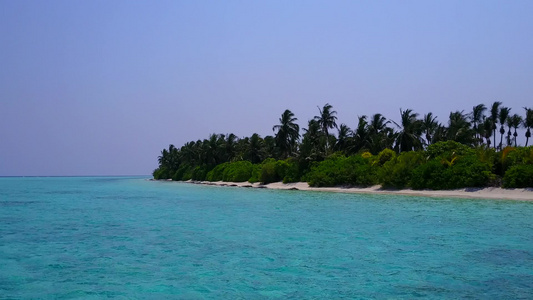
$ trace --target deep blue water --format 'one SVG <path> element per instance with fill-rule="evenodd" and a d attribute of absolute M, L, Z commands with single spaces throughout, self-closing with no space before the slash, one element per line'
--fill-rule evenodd
<path fill-rule="evenodd" d="M 367 299 L 458 298 L 489 299 L 531 299 L 533 294 L 533 202 L 445 199 L 380 195 L 365 195 L 202 186 L 182 183 L 148 181 L 142 178 L 0 178 L 0 299 L 136 298 L 141 299 L 178 298 L 182 299 L 345 298 Z"/>

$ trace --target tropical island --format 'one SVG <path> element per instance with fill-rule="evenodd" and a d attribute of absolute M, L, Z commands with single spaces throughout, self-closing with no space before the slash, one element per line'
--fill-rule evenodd
<path fill-rule="evenodd" d="M 525 115 L 511 114 L 511 108 L 506 107 L 500 102 L 495 102 L 489 107 L 482 104 L 473 107 L 471 112 L 452 111 L 446 124 L 440 123 L 431 112 L 421 116 L 410 109 L 400 110 L 400 123 L 395 122 L 378 113 L 368 117 L 364 115 L 359 117 L 357 127 L 352 130 L 345 124 L 337 124 L 336 112 L 329 103 L 318 109 L 319 114 L 310 120 L 302 136 L 295 115 L 288 109 L 284 111 L 279 119 L 279 124 L 273 126 L 274 135 L 262 137 L 255 133 L 249 137 L 239 138 L 233 134 L 211 134 L 208 139 L 189 142 L 177 149 L 172 143 L 168 149 L 163 149 L 158 159 L 159 167 L 153 171 L 154 180 L 170 179 L 174 181 L 242 182 L 268 184 L 278 182 L 288 183 L 307 182 L 310 187 L 328 187 L 351 186 L 363 188 L 380 185 L 382 189 L 443 190 L 466 188 L 498 187 L 507 188 L 533 188 L 533 146 L 528 146 L 533 124 L 533 108 L 524 108 Z M 517 129 L 525 127 L 525 146 L 517 145 Z"/>

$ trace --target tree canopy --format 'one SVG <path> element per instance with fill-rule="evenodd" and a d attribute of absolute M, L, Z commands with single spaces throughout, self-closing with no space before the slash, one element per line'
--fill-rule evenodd
<path fill-rule="evenodd" d="M 204 140 L 191 141 L 178 148 L 172 144 L 162 150 L 158 160 L 159 167 L 154 171 L 154 177 L 158 179 L 172 178 L 176 180 L 205 180 L 212 170 L 218 167 L 217 172 L 221 172 L 222 164 L 245 161 L 251 164 L 239 164 L 247 170 L 238 173 L 240 177 L 249 175 L 260 180 L 259 166 L 272 173 L 265 177 L 282 180 L 286 177 L 300 180 L 318 164 L 336 157 L 336 164 L 344 161 L 337 155 L 376 157 L 381 156 L 379 166 L 386 168 L 383 158 L 393 153 L 410 163 L 419 162 L 418 158 L 402 153 L 426 151 L 436 144 L 450 141 L 484 153 L 480 158 L 500 156 L 499 162 L 490 161 L 491 174 L 503 178 L 509 166 L 502 157 L 507 155 L 509 146 L 517 147 L 518 128 L 525 127 L 525 146 L 527 147 L 533 125 L 533 108 L 524 108 L 525 115 L 511 114 L 511 108 L 503 106 L 501 102 L 495 102 L 490 106 L 489 116 L 485 114 L 487 106 L 480 104 L 473 107 L 471 112 L 457 111 L 450 112 L 448 120 L 442 123 L 430 112 L 422 116 L 410 109 L 400 109 L 399 122 L 387 118 L 378 112 L 369 118 L 365 115 L 358 117 L 356 126 L 353 130 L 346 124 L 337 125 L 337 113 L 328 102 L 322 108 L 318 107 L 319 114 L 310 119 L 301 136 L 295 113 L 288 109 L 283 112 L 278 121 L 272 128 L 274 135 L 262 137 L 255 132 L 249 137 L 238 138 L 235 134 L 212 134 Z M 458 158 L 450 156 L 441 158 L 449 163 Z M 496 130 L 499 124 L 500 140 L 496 143 Z M 346 163 L 360 163 L 366 160 L 347 160 Z M 223 175 L 213 175 L 209 178 L 218 178 Z M 285 163 L 272 163 L 277 161 Z"/>

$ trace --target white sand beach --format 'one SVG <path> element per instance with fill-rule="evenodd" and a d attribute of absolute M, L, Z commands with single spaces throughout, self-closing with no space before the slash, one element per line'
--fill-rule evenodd
<path fill-rule="evenodd" d="M 413 190 L 409 189 L 395 190 L 381 189 L 379 185 L 365 188 L 351 187 L 311 187 L 305 182 L 292 183 L 284 184 L 280 182 L 263 185 L 259 183 L 239 182 L 227 182 L 219 181 L 215 182 L 203 181 L 187 181 L 191 183 L 219 186 L 224 186 L 248 188 L 263 188 L 285 190 L 296 190 L 309 191 L 332 192 L 351 193 L 368 194 L 384 194 L 414 196 L 439 197 L 446 198 L 450 197 L 459 198 L 468 198 L 502 200 L 510 200 L 533 201 L 533 189 L 506 189 L 490 187 L 484 188 L 470 188 L 451 190 Z"/>

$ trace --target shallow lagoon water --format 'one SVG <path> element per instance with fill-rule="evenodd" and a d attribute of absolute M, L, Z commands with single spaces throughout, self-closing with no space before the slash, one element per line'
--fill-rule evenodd
<path fill-rule="evenodd" d="M 409 299 L 418 297 L 439 298 L 528 299 L 533 293 L 533 202 L 430 198 L 383 195 L 366 195 L 203 186 L 183 183 L 149 181 L 144 178 L 94 177 L 78 178 L 0 178 L 0 299 L 140 298 L 145 299 L 177 298 L 182 299 L 345 298 L 368 299 L 380 298 Z"/>

